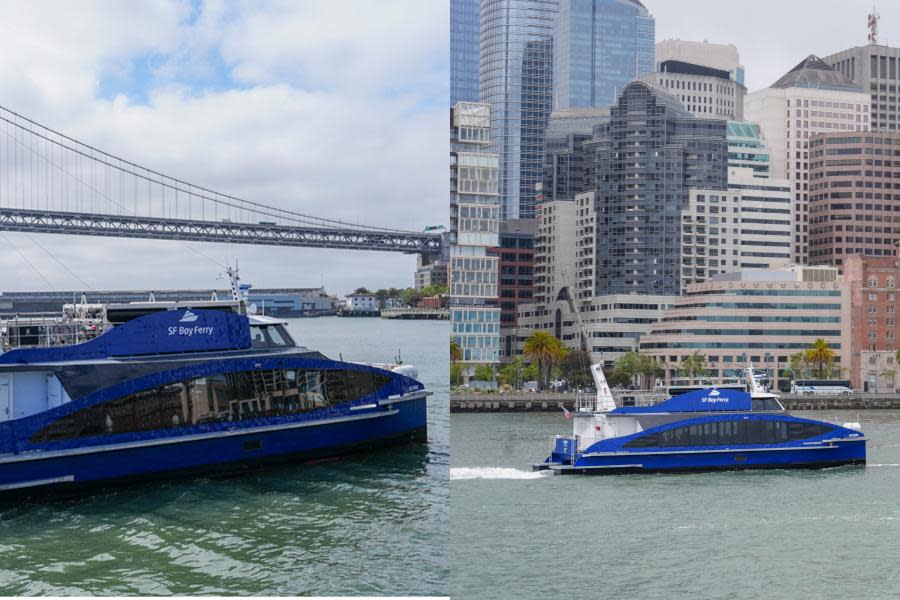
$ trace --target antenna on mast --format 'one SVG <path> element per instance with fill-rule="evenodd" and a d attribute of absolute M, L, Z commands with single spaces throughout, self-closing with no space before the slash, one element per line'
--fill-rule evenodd
<path fill-rule="evenodd" d="M 878 45 L 878 27 L 880 16 L 877 12 L 874 6 L 873 7 L 872 12 L 868 14 L 868 41 L 870 45 Z"/>

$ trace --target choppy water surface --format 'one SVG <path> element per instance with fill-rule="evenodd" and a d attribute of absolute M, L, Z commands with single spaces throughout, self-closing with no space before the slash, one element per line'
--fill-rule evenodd
<path fill-rule="evenodd" d="M 858 415 L 868 439 L 868 467 L 844 467 L 815 471 L 760 471 L 680 475 L 562 476 L 530 472 L 529 465 L 547 456 L 550 434 L 570 432 L 572 423 L 559 414 L 460 414 L 451 417 L 453 453 L 451 474 L 452 502 L 451 566 L 454 598 L 495 598 L 724 599 L 898 598 L 900 589 L 900 411 L 866 411 Z M 856 412 L 797 412 L 798 415 L 839 422 L 857 420 Z"/>
<path fill-rule="evenodd" d="M 298 342 L 348 360 L 391 361 L 399 348 L 405 360 L 419 365 L 420 378 L 436 394 L 429 399 L 429 444 L 409 445 L 315 464 L 272 468 L 228 479 L 202 479 L 142 485 L 43 505 L 37 503 L 0 509 L 0 595 L 178 594 L 413 595 L 447 594 L 449 577 L 447 542 L 449 523 L 449 440 L 447 404 L 448 369 L 446 345 L 433 342 L 448 339 L 447 323 L 323 318 L 291 321 L 290 330 Z"/>

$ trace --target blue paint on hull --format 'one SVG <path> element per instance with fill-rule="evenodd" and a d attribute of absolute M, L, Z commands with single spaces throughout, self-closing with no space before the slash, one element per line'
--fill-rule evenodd
<path fill-rule="evenodd" d="M 425 435 L 427 419 L 426 401 L 424 397 L 381 406 L 375 410 L 353 416 L 353 420 L 320 423 L 285 429 L 251 428 L 220 432 L 201 439 L 185 436 L 161 439 L 148 437 L 145 442 L 166 442 L 140 446 L 141 441 L 81 448 L 82 453 L 62 452 L 39 452 L 0 456 L 0 481 L 0 496 L 28 493 L 42 493 L 57 487 L 71 488 L 83 485 L 162 477 L 187 471 L 220 470 L 227 467 L 336 455 L 363 448 L 420 439 Z"/>
<path fill-rule="evenodd" d="M 623 452 L 615 455 L 594 456 L 578 454 L 574 462 L 549 462 L 539 465 L 543 468 L 554 467 L 554 471 L 561 473 L 597 474 L 678 472 L 784 468 L 818 468 L 851 464 L 865 464 L 866 458 L 865 440 L 838 441 L 834 445 L 817 448 L 802 447 L 775 449 L 767 449 L 758 446 L 726 451 L 704 451 L 700 448 L 692 448 L 682 452 L 658 453 Z"/>

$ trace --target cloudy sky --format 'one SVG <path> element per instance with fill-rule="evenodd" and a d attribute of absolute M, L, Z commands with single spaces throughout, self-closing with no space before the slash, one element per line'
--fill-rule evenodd
<path fill-rule="evenodd" d="M 873 0 L 754 0 L 750 2 L 733 0 L 642 0 L 655 18 L 657 41 L 671 38 L 736 44 L 746 71 L 746 83 L 749 92 L 769 86 L 809 54 L 822 56 L 867 43 L 867 14 L 872 11 Z M 873 2 L 881 16 L 880 43 L 900 46 L 900 2 L 895 0 Z"/>
<path fill-rule="evenodd" d="M 0 104 L 98 147 L 179 178 L 243 198 L 346 221 L 418 230 L 447 220 L 448 0 L 295 0 L 248 2 L 214 0 L 33 2 L 0 0 Z M 0 242 L 0 290 L 211 287 L 226 261 L 240 260 L 243 277 L 258 286 L 303 286 L 324 284 L 341 295 L 358 286 L 409 286 L 415 257 L 396 254 L 80 237 L 8 234 Z M 809 53 L 825 54 L 866 42 L 866 19 L 871 0 L 757 0 L 753 3 L 718 0 L 644 0 L 656 18 L 657 39 L 677 38 L 737 44 L 751 91 L 769 85 Z M 881 2 L 881 41 L 900 45 L 900 1 Z"/>
<path fill-rule="evenodd" d="M 229 194 L 314 215 L 374 225 L 417 230 L 447 221 L 448 4 L 446 0 L 368 1 L 335 0 L 233 1 L 136 1 L 20 2 L 0 1 L 0 104 L 82 141 L 167 174 Z M 0 241 L 0 290 L 134 289 L 215 286 L 224 262 L 239 259 L 243 278 L 257 286 L 307 286 L 325 283 L 330 291 L 343 295 L 358 286 L 411 286 L 416 258 L 400 254 L 22 234 L 7 233 Z"/>

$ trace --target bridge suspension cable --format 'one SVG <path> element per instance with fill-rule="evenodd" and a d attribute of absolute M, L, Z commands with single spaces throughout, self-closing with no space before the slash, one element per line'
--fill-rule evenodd
<path fill-rule="evenodd" d="M 210 222 L 214 221 L 309 227 L 319 230 L 357 230 L 390 234 L 412 234 L 417 233 L 398 229 L 348 223 L 335 219 L 315 216 L 288 209 L 243 199 L 175 178 L 91 146 L 30 119 L 0 105 L 0 178 L 0 206 L 31 211 L 40 210 L 70 213 L 100 214 Z M 260 216 L 275 221 L 259 221 Z"/>

